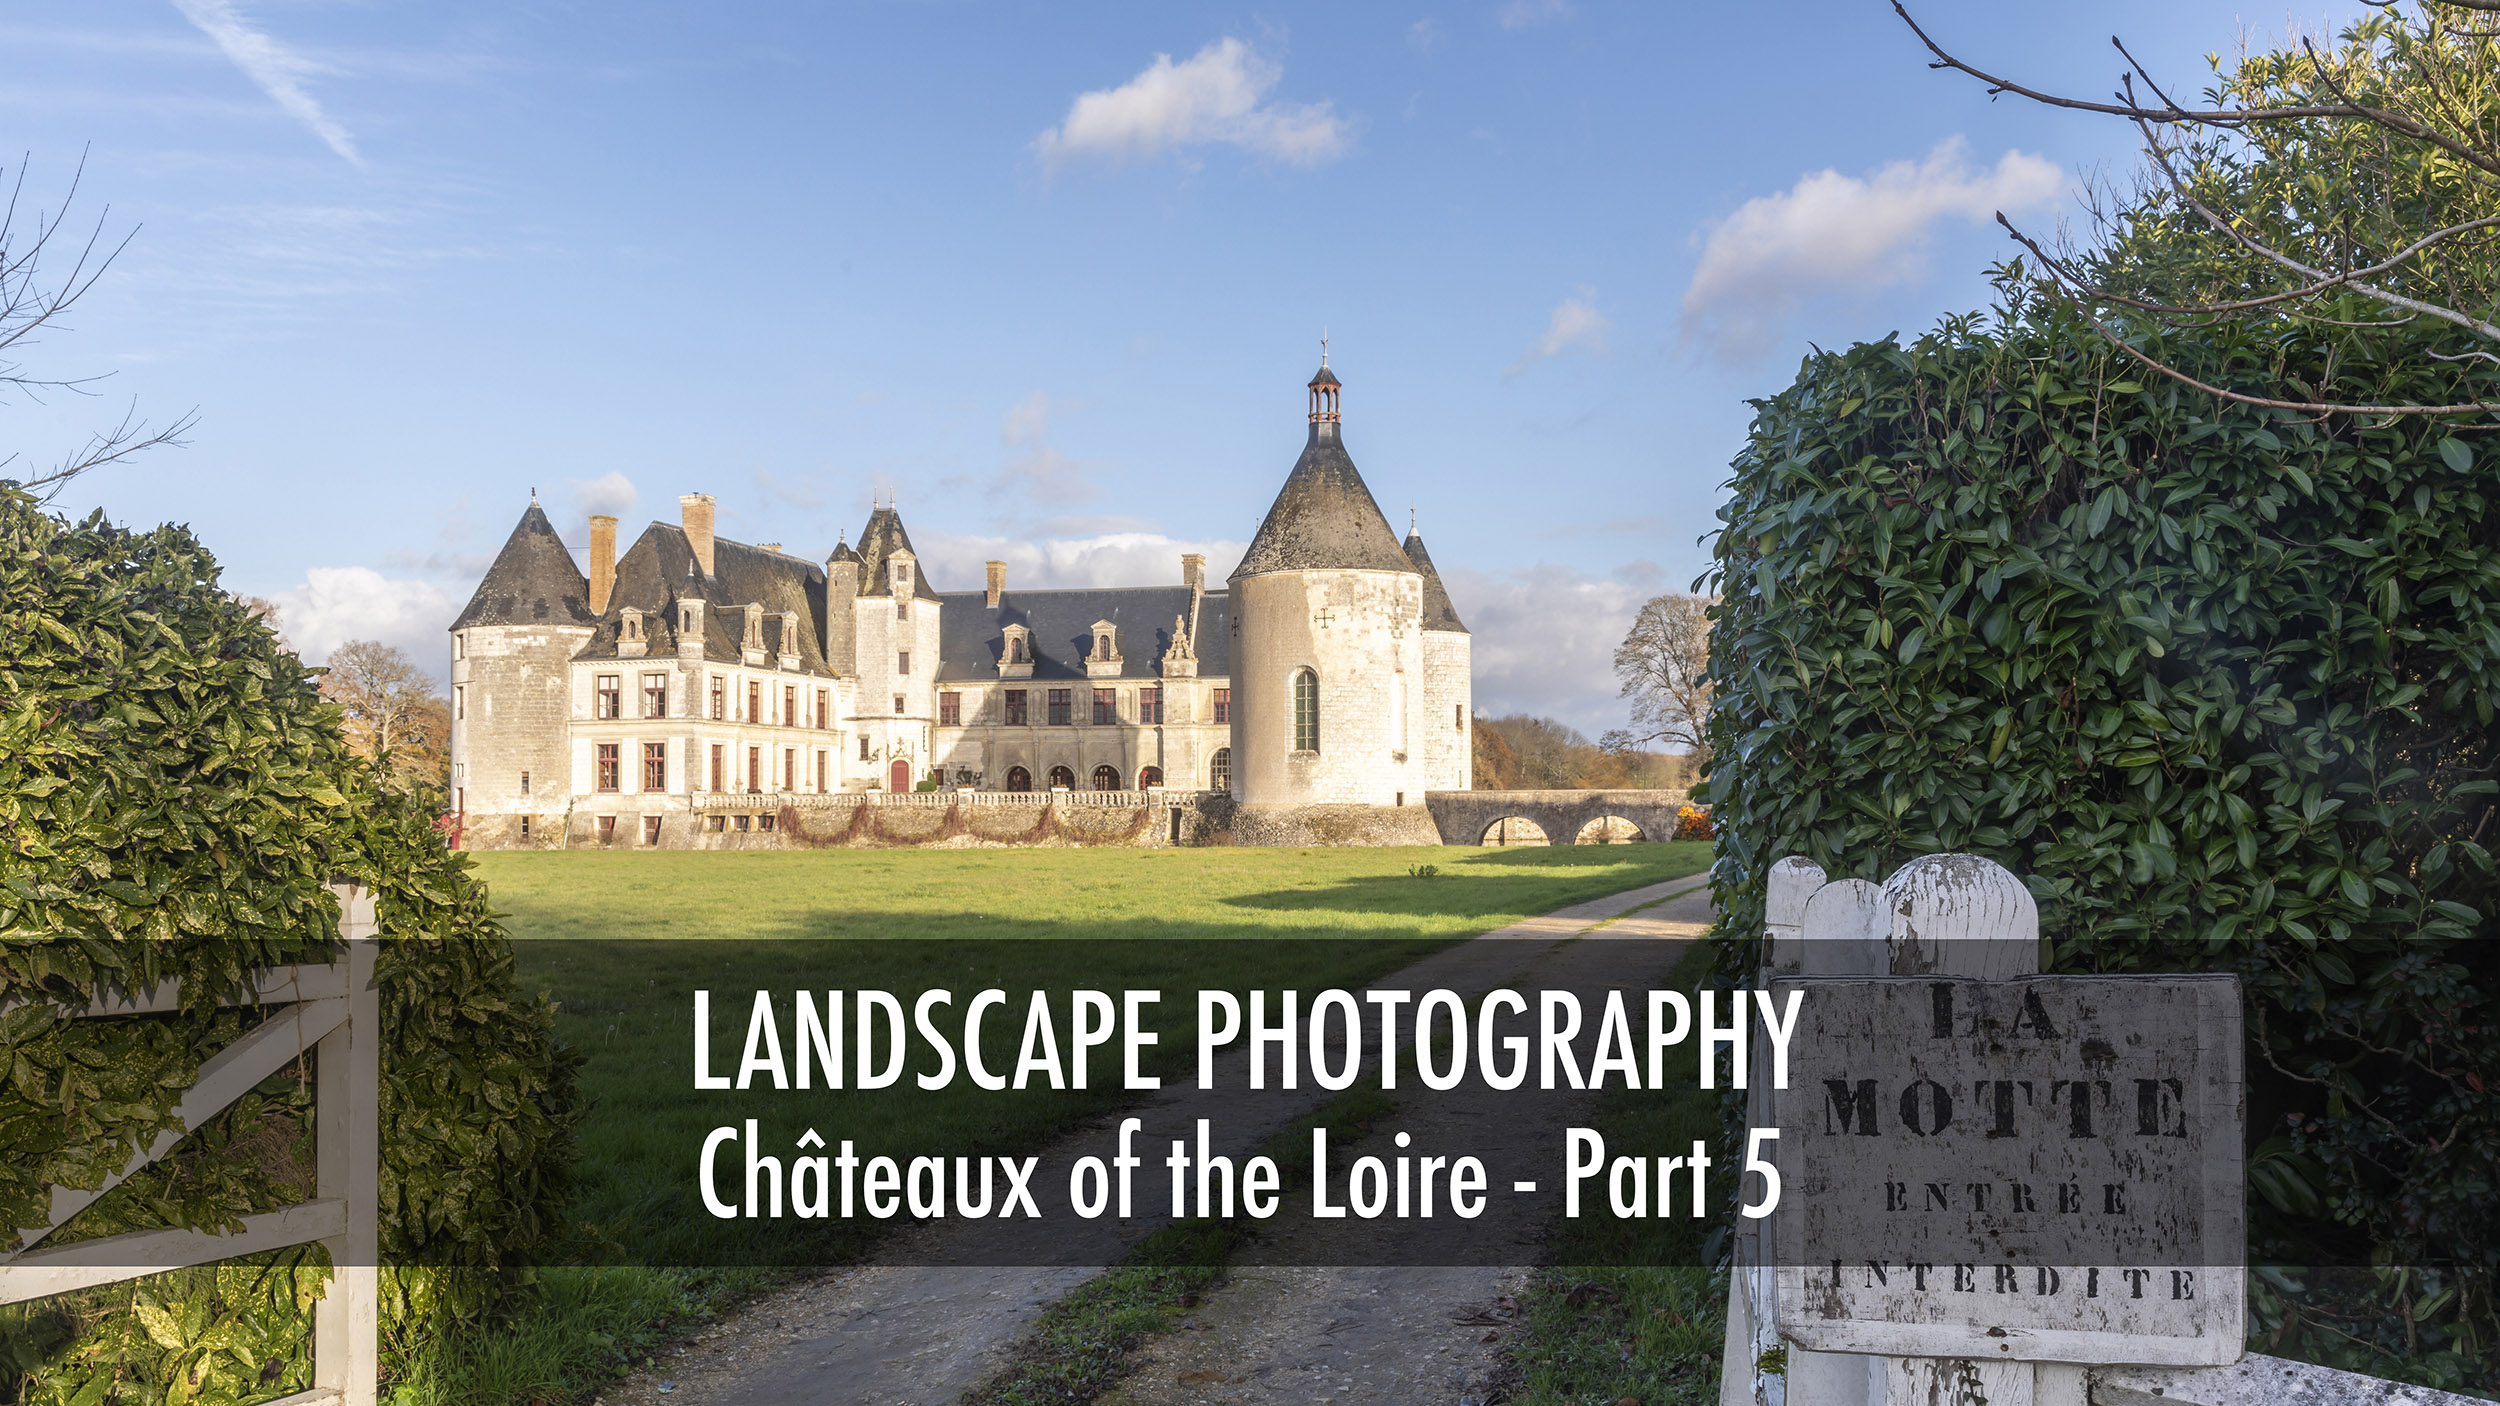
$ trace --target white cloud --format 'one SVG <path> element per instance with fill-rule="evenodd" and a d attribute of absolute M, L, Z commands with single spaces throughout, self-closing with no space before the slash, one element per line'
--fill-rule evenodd
<path fill-rule="evenodd" d="M 613 470 L 596 479 L 570 479 L 569 484 L 575 519 L 581 519 L 593 515 L 612 515 L 624 520 L 632 513 L 639 499 L 638 488 L 621 472 Z"/>
<path fill-rule="evenodd" d="M 1491 574 L 1466 568 L 1442 569 L 1454 605 L 1472 633 L 1474 711 L 1484 718 L 1522 712 L 1558 718 L 1594 739 L 1608 729 L 1623 726 L 1628 716 L 1613 675 L 1613 654 L 1644 601 L 1669 588 L 1662 572 L 1650 563 L 1637 563 L 1600 578 L 1549 564 Z"/>
<path fill-rule="evenodd" d="M 297 119 L 344 159 L 361 166 L 362 160 L 349 133 L 325 112 L 303 86 L 304 78 L 326 71 L 323 66 L 282 45 L 264 31 L 252 27 L 235 9 L 233 0 L 171 0 L 177 9 L 218 46 L 219 50 L 283 110 Z"/>
<path fill-rule="evenodd" d="M 416 664 L 440 678 L 448 654 L 447 630 L 459 608 L 440 587 L 422 580 L 390 580 L 368 567 L 316 567 L 308 570 L 303 585 L 269 593 L 269 598 L 279 606 L 284 633 L 306 663 L 320 664 L 340 645 L 351 639 L 370 639 L 403 649 Z"/>
<path fill-rule="evenodd" d="M 1050 420 L 1074 407 L 1064 401 L 1054 403 L 1044 391 L 1036 390 L 1029 393 L 1008 410 L 1002 421 L 1001 439 L 1003 444 L 1013 446 L 1042 443 L 1046 439 Z"/>
<path fill-rule="evenodd" d="M 1434 19 L 1427 17 L 1413 22 L 1407 30 L 1407 42 L 1409 46 L 1420 51 L 1428 51 L 1440 37 L 1439 27 Z"/>
<path fill-rule="evenodd" d="M 1545 334 L 1528 348 L 1504 375 L 1515 375 L 1537 361 L 1554 357 L 1572 349 L 1601 355 L 1607 351 L 1611 322 L 1595 307 L 1595 289 L 1584 287 L 1553 309 Z"/>
<path fill-rule="evenodd" d="M 1553 21 L 1569 18 L 1575 12 L 1568 0 L 1509 0 L 1497 12 L 1497 20 L 1504 29 L 1517 30 L 1534 27 Z"/>
<path fill-rule="evenodd" d="M 1041 134 L 1035 144 L 1047 168 L 1078 156 L 1098 156 L 1118 161 L 1213 143 L 1233 145 L 1278 160 L 1307 165 L 1332 159 L 1344 153 L 1351 136 L 1346 122 L 1334 114 L 1330 103 L 1300 104 L 1262 101 L 1282 77 L 1282 67 L 1228 36 L 1209 44 L 1188 60 L 1175 64 L 1168 54 L 1158 54 L 1146 69 L 1120 87 L 1086 92 L 1075 99 L 1061 124 Z"/>
<path fill-rule="evenodd" d="M 1828 292 L 1862 292 L 1912 281 L 1925 273 L 1924 252 L 1934 223 L 1949 216 L 1984 224 L 1998 211 L 2036 207 L 2057 197 L 2065 177 L 2055 162 L 2010 149 L 1991 169 L 1971 170 L 1965 141 L 1956 137 L 1937 145 L 1922 162 L 1894 161 L 1862 179 L 1827 169 L 1806 175 L 1787 191 L 1750 200 L 1710 231 L 1683 303 L 1685 335 L 1708 344 L 1729 361 L 1756 360 L 1774 347 L 1788 318 L 1809 295 Z"/>
<path fill-rule="evenodd" d="M 1207 557 L 1209 586 L 1218 588 L 1246 549 L 1246 542 L 1226 540 L 1188 541 L 1147 530 L 1124 530 L 1074 537 L 1009 538 L 933 533 L 917 535 L 931 579 L 943 589 L 975 589 L 985 581 L 985 561 L 1005 561 L 1009 589 L 1078 588 L 1177 584 L 1181 578 L 1181 555 L 1194 552 Z"/>

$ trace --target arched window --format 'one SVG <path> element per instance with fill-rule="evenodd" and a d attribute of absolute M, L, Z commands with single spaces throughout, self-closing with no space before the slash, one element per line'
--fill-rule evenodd
<path fill-rule="evenodd" d="M 1294 717 L 1294 750 L 1316 752 L 1320 746 L 1318 683 L 1314 672 L 1303 668 L 1295 673 L 1293 683 Z"/>
<path fill-rule="evenodd" d="M 1054 788 L 1062 788 L 1073 789 L 1075 778 L 1073 771 L 1066 765 L 1052 767 L 1049 774 L 1050 785 Z"/>
<path fill-rule="evenodd" d="M 1092 774 L 1093 789 L 1097 791 L 1116 791 L 1120 789 L 1120 776 L 1117 769 L 1107 764 L 1096 766 Z"/>
<path fill-rule="evenodd" d="M 1008 769 L 1005 789 L 1010 792 L 1026 793 L 1032 791 L 1032 775 L 1026 767 L 1015 766 Z"/>
<path fill-rule="evenodd" d="M 1210 768 L 1210 789 L 1218 791 L 1229 791 L 1231 753 L 1228 747 L 1217 750 L 1213 755 Z"/>
<path fill-rule="evenodd" d="M 1148 766 L 1141 769 L 1138 776 L 1138 784 L 1141 789 L 1158 787 L 1164 784 L 1163 775 L 1159 767 Z"/>

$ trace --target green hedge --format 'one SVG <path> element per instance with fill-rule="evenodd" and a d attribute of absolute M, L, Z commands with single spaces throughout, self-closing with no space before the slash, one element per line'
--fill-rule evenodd
<path fill-rule="evenodd" d="M 2490 1381 L 2500 1128 L 2500 964 L 2490 826 L 2500 761 L 2500 437 L 2414 420 L 2321 420 L 2221 403 L 2148 372 L 2068 315 L 2035 306 L 1989 327 L 1958 319 L 1907 346 L 1892 340 L 1809 357 L 1792 387 L 1757 405 L 1717 548 L 1724 600 L 1713 633 L 1712 778 L 1724 937 L 1758 934 L 1767 868 L 1794 852 L 1839 877 L 1878 879 L 1922 852 L 1975 851 L 2029 879 L 2060 970 L 2237 968 L 2250 978 L 2254 1249 L 2279 1263 L 2382 1263 L 2367 1289 L 2388 1310 L 2339 1323 L 2296 1273 L 2258 1285 L 2258 1327 L 2272 1344 L 2447 1381 Z M 2438 397 L 2493 378 L 2426 355 L 2459 350 L 2422 331 L 2226 327 L 2167 333 L 2159 353 L 2213 380 L 2308 389 L 2355 402 Z"/>
<path fill-rule="evenodd" d="M 126 532 L 97 517 L 68 524 L 0 483 L 0 1000 L 34 999 L 0 1020 L 0 1226 L 41 1225 L 47 1185 L 94 1186 L 160 1127 L 203 1060 L 259 1016 L 212 1005 L 251 967 L 326 958 L 336 927 L 333 877 L 373 886 L 386 943 L 378 964 L 385 1038 L 381 1098 L 385 1348 L 400 1357 L 455 1324 L 475 1321 L 526 1289 L 526 1257 L 553 1238 L 572 1148 L 573 1060 L 551 1040 L 553 1010 L 515 992 L 509 947 L 464 859 L 446 850 L 426 809 L 345 748 L 336 710 L 322 701 L 303 666 L 219 586 L 214 558 L 184 529 Z M 64 1404 L 257 1401 L 303 1385 L 310 1304 L 328 1272 L 318 1250 L 300 1249 L 0 1311 L 0 1399 Z M 308 1071 L 289 1068 L 63 1229 L 64 1241 L 158 1225 L 217 1226 L 303 1197 L 310 1164 Z M 140 988 L 171 975 L 185 980 L 186 1009 L 177 1016 L 68 1021 L 100 985 Z"/>

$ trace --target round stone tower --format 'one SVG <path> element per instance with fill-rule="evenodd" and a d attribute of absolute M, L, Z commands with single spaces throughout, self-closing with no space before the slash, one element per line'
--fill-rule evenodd
<path fill-rule="evenodd" d="M 1342 445 L 1338 382 L 1323 354 L 1322 366 L 1309 383 L 1309 431 L 1305 447 L 1238 567 L 1232 572 L 1231 773 L 1234 798 L 1249 808 L 1338 803 L 1421 806 L 1428 783 L 1425 749 L 1424 575 L 1405 551 Z"/>

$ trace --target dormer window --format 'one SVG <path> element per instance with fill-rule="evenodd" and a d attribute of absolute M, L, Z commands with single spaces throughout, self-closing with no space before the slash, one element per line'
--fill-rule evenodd
<path fill-rule="evenodd" d="M 1094 658 L 1098 660 L 1108 660 L 1112 658 L 1112 636 L 1108 631 L 1096 634 Z"/>
<path fill-rule="evenodd" d="M 907 593 L 911 590 L 911 565 L 906 562 L 897 562 L 894 567 L 895 586 L 898 592 Z"/>
<path fill-rule="evenodd" d="M 744 648 L 760 651 L 764 648 L 763 631 L 763 613 L 759 605 L 749 605 L 744 611 Z"/>
<path fill-rule="evenodd" d="M 631 609 L 622 612 L 620 624 L 620 639 L 628 642 L 639 641 L 643 639 L 642 611 Z"/>
<path fill-rule="evenodd" d="M 1030 678 L 1034 667 L 1035 657 L 1028 627 L 1021 624 L 1013 624 L 1003 627 L 999 656 L 999 669 L 1003 678 Z"/>

